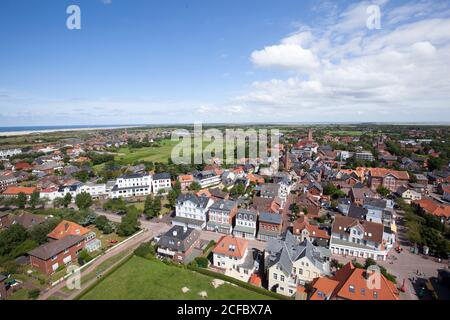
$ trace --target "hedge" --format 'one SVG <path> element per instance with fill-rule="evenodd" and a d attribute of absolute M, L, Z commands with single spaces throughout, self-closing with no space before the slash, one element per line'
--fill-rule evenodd
<path fill-rule="evenodd" d="M 187 268 L 191 270 L 211 277 L 218 278 L 225 281 L 229 282 L 244 288 L 255 292 L 261 294 L 280 300 L 292 300 L 292 298 L 267 290 L 263 288 L 257 287 L 250 284 L 231 277 L 225 275 L 221 273 L 218 273 L 207 269 L 199 268 L 188 264 Z"/>

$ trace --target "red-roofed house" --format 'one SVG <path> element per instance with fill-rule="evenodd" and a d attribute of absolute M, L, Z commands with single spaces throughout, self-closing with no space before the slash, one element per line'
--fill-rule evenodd
<path fill-rule="evenodd" d="M 436 216 L 440 218 L 442 222 L 446 222 L 450 221 L 450 205 L 445 204 L 441 204 L 429 198 L 425 198 L 417 201 L 413 201 L 413 203 L 426 213 Z"/>
<path fill-rule="evenodd" d="M 407 185 L 409 181 L 409 176 L 408 172 L 404 171 L 400 171 L 383 168 L 369 168 L 368 179 L 369 186 L 372 190 L 376 190 L 378 187 L 382 186 L 388 189 L 392 192 L 394 192 L 401 186 Z"/>
<path fill-rule="evenodd" d="M 101 247 L 101 241 L 96 238 L 96 233 L 89 229 L 81 226 L 71 221 L 63 220 L 46 236 L 49 238 L 55 240 L 59 240 L 64 238 L 70 235 L 83 237 L 85 240 L 85 247 L 88 252 L 91 252 L 97 250 Z"/>
<path fill-rule="evenodd" d="M 295 222 L 293 226 L 293 235 L 297 237 L 302 242 L 306 239 L 311 242 L 314 242 L 314 240 L 329 241 L 330 237 L 326 230 L 319 229 L 318 227 L 309 223 L 307 217 L 302 214 Z"/>
<path fill-rule="evenodd" d="M 399 292 L 395 284 L 387 279 L 380 273 L 371 272 L 363 269 L 357 268 L 349 261 L 343 268 L 339 269 L 333 277 L 329 278 L 324 277 L 315 279 L 312 283 L 312 289 L 309 293 L 309 299 L 314 300 L 399 300 Z"/>
<path fill-rule="evenodd" d="M 28 197 L 30 197 L 35 190 L 36 192 L 36 188 L 34 187 L 27 187 L 13 186 L 9 186 L 1 195 L 5 197 L 16 197 L 21 193 L 25 194 Z"/>
<path fill-rule="evenodd" d="M 254 262 L 254 250 L 248 250 L 248 241 L 246 240 L 229 235 L 220 238 L 213 250 L 213 265 L 217 268 L 221 269 L 227 275 L 245 282 L 249 282 L 251 275 L 255 272 L 256 266 Z"/>

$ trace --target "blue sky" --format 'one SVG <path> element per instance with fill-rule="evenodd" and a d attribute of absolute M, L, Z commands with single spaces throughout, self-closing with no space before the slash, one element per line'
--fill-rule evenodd
<path fill-rule="evenodd" d="M 0 126 L 80 124 L 120 124 L 218 122 L 416 121 L 448 121 L 450 114 L 448 103 L 450 96 L 450 3 L 446 1 L 285 1 L 249 0 L 241 1 L 218 1 L 70 0 L 1 0 L 0 8 Z M 81 8 L 81 30 L 67 30 L 66 25 L 66 7 L 73 3 Z M 375 3 L 381 10 L 382 29 L 370 30 L 366 27 L 367 7 Z"/>

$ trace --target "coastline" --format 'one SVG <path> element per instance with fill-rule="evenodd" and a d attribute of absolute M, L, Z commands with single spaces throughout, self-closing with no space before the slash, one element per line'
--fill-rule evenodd
<path fill-rule="evenodd" d="M 143 126 L 112 126 L 110 127 L 96 127 L 76 128 L 72 128 L 50 129 L 35 130 L 21 131 L 0 132 L 0 136 L 6 137 L 26 135 L 35 134 L 39 134 L 59 132 L 68 132 L 73 131 L 71 132 L 84 131 L 109 130 L 118 129 L 121 129 L 138 128 Z"/>

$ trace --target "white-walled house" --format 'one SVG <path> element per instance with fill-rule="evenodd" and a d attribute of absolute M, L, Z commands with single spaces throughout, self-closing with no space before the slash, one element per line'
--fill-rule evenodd
<path fill-rule="evenodd" d="M 364 258 L 371 258 L 375 260 L 385 260 L 388 252 L 386 245 L 383 240 L 384 230 L 383 224 L 366 221 L 344 216 L 336 215 L 332 227 L 332 232 L 330 242 L 331 253 L 344 256 Z"/>
<path fill-rule="evenodd" d="M 110 193 L 110 197 L 114 199 L 118 198 L 139 197 L 144 197 L 151 194 L 152 186 L 152 176 L 146 173 L 135 174 L 123 175 L 117 178 L 115 186 L 112 189 Z"/>
<path fill-rule="evenodd" d="M 269 290 L 274 290 L 278 293 L 288 296 L 293 296 L 296 292 L 297 286 L 311 282 L 314 278 L 325 276 L 330 274 L 330 269 L 329 254 L 324 253 L 329 250 L 324 248 L 316 247 L 308 240 L 301 242 L 288 230 L 283 237 L 269 240 L 266 246 L 266 251 L 265 263 L 267 271 L 268 285 Z"/>
<path fill-rule="evenodd" d="M 152 182 L 152 189 L 154 194 L 158 194 L 161 190 L 163 190 L 163 194 L 167 194 L 168 192 L 171 188 L 171 177 L 169 173 L 158 173 L 153 175 Z"/>
<path fill-rule="evenodd" d="M 96 198 L 103 197 L 108 195 L 106 191 L 106 184 L 97 184 L 90 182 L 88 182 L 80 187 L 80 192 L 84 192 L 90 194 L 92 198 Z"/>
<path fill-rule="evenodd" d="M 15 149 L 10 149 L 0 150 L 0 159 L 5 160 L 3 159 L 8 159 L 13 156 L 16 155 L 21 154 L 22 152 L 22 150 L 17 148 Z"/>
<path fill-rule="evenodd" d="M 224 271 L 226 275 L 227 275 L 242 281 L 248 282 L 251 276 L 259 267 L 257 251 L 248 248 L 248 241 L 244 239 L 235 237 L 231 235 L 221 237 L 213 251 L 213 266 Z"/>
<path fill-rule="evenodd" d="M 198 172 L 194 174 L 194 181 L 198 183 L 201 187 L 203 190 L 203 188 L 207 188 L 218 185 L 221 183 L 221 176 L 217 174 L 214 171 L 210 170 L 212 171 L 204 171 Z"/>
<path fill-rule="evenodd" d="M 237 213 L 235 222 L 235 226 L 233 230 L 233 234 L 237 237 L 249 239 L 255 239 L 256 236 L 257 220 L 258 215 L 256 211 L 253 210 L 239 209 Z"/>
<path fill-rule="evenodd" d="M 177 198 L 176 203 L 175 210 L 176 216 L 172 219 L 172 224 L 190 228 L 198 229 L 200 230 L 205 228 L 207 221 L 208 217 L 208 213 L 209 207 L 215 202 L 207 197 L 202 196 L 198 197 L 192 194 L 182 194 Z"/>

